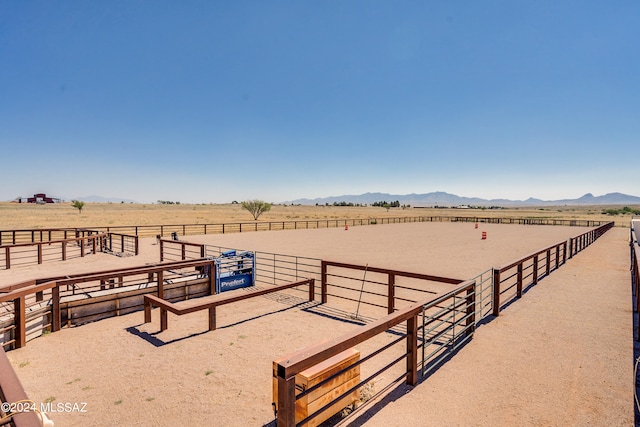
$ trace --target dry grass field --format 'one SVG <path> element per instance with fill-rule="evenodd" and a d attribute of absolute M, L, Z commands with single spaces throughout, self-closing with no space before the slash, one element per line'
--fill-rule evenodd
<path fill-rule="evenodd" d="M 221 311 L 218 331 L 205 332 L 206 313 L 170 318 L 170 329 L 159 334 L 157 313 L 152 323 L 145 324 L 139 312 L 61 330 L 29 342 L 27 346 L 7 353 L 30 398 L 37 402 L 87 402 L 87 413 L 51 413 L 57 425 L 272 425 L 272 360 L 305 346 L 351 331 L 354 325 L 312 312 L 306 305 L 286 305 L 274 299 L 257 298 Z M 374 416 L 355 425 L 439 425 L 606 425 L 630 425 L 630 313 L 614 308 L 629 303 L 627 230 L 620 228 L 606 234 L 597 244 L 539 285 L 497 319 L 478 330 L 477 338 L 433 376 L 410 392 L 401 388 L 402 399 L 393 398 Z M 490 238 L 482 241 L 472 223 L 413 223 L 350 228 L 348 232 L 336 229 L 243 233 L 208 236 L 189 236 L 189 240 L 211 244 L 314 257 L 464 278 L 582 231 L 582 227 L 551 227 L 486 224 Z M 252 222 L 252 217 L 238 205 L 86 204 L 81 214 L 69 204 L 37 205 L 0 203 L 0 229 Z M 602 215 L 603 207 L 571 207 L 491 210 L 457 209 L 389 209 L 369 207 L 275 206 L 259 221 L 278 221 L 433 216 L 459 216 L 568 219 L 612 221 L 628 228 L 630 217 Z M 74 266 L 96 270 L 103 260 L 111 265 L 158 259 L 154 239 L 146 238 L 139 258 L 120 258 L 102 254 L 63 262 L 6 270 L 6 274 L 41 277 L 69 274 Z M 495 375 L 493 355 L 498 354 L 503 375 Z M 584 304 L 575 304 L 577 288 L 580 295 L 594 295 Z M 430 415 L 429 420 L 411 410 L 417 406 Z M 344 313 L 357 309 L 349 305 Z"/>
<path fill-rule="evenodd" d="M 184 204 L 176 205 L 105 203 L 86 203 L 81 213 L 69 203 L 43 205 L 9 203 L 0 203 L 0 230 L 43 228 L 120 226 L 143 225 L 206 224 L 253 222 L 253 217 L 238 204 Z M 259 221 L 302 221 L 307 220 L 385 218 L 431 216 L 456 216 L 572 219 L 602 221 L 615 221 L 617 226 L 629 226 L 631 215 L 607 215 L 602 212 L 610 206 L 572 206 L 533 208 L 485 209 L 385 208 L 368 206 L 360 207 L 274 205 L 271 210 L 260 216 Z"/>

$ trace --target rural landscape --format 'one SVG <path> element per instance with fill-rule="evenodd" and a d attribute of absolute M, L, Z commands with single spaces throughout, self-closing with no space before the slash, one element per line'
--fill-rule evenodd
<path fill-rule="evenodd" d="M 41 205 L 0 202 L 0 215 L 3 229 L 57 228 L 64 227 L 94 227 L 173 224 L 212 224 L 252 222 L 253 218 L 239 203 L 229 204 L 145 204 L 123 203 L 86 203 L 81 211 L 73 207 L 71 203 L 61 203 Z M 509 208 L 501 207 L 493 209 L 482 207 L 473 209 L 400 207 L 388 208 L 373 206 L 293 205 L 273 204 L 271 209 L 260 216 L 259 221 L 286 221 L 333 220 L 431 216 L 457 216 L 491 218 L 501 217 L 609 221 L 613 221 L 620 226 L 628 226 L 631 216 L 640 214 L 640 206 L 626 206 L 618 205 L 535 207 Z"/>
<path fill-rule="evenodd" d="M 640 128 L 638 29 L 640 1 L 582 2 L 374 1 L 34 1 L 0 1 L 0 427 L 171 426 L 212 427 L 443 427 L 640 426 L 640 192 L 637 169 Z"/>
<path fill-rule="evenodd" d="M 5 352 L 30 401 L 38 404 L 56 425 L 169 425 L 174 423 L 271 426 L 304 425 L 397 425 L 398 419 L 411 426 L 470 425 L 482 426 L 568 422 L 599 425 L 606 419 L 624 425 L 633 422 L 630 357 L 633 353 L 633 330 L 631 312 L 617 309 L 603 318 L 608 306 L 631 305 L 628 264 L 628 229 L 636 212 L 636 206 L 578 206 L 503 208 L 420 208 L 388 206 L 268 205 L 255 221 L 244 203 L 216 205 L 107 203 L 2 203 L 3 239 L 31 237 L 46 255 L 37 261 L 24 249 L 11 267 L 0 271 L 0 303 L 4 310 Z M 312 351 L 331 351 L 324 342 L 359 340 L 356 346 L 337 345 L 332 357 L 308 359 L 329 361 L 351 355 L 309 390 L 333 390 L 315 400 L 297 396 L 293 418 L 280 394 L 275 368 Z M 249 251 L 255 259 L 255 286 L 214 294 L 210 278 L 192 274 L 229 251 Z M 135 254 L 114 257 L 112 251 L 102 252 L 103 233 L 138 232 Z M 65 228 L 103 231 L 62 240 L 88 247 L 80 257 L 68 247 L 66 260 L 56 259 L 57 238 L 46 239 Z M 44 298 L 66 307 L 58 314 L 47 305 L 35 330 L 28 311 L 39 307 L 37 294 L 24 293 L 44 285 Z M 402 368 L 410 341 L 411 319 L 419 319 L 418 333 L 422 334 L 413 353 L 416 375 Z M 447 321 L 428 298 L 445 298 L 445 288 L 454 322 Z M 206 310 L 194 312 L 179 307 L 207 307 L 206 301 L 221 305 L 206 329 Z M 462 410 L 455 402 L 482 389 L 484 398 Z M 25 295 L 27 321 L 21 333 L 19 308 L 12 295 Z M 492 376 L 489 353 L 500 353 L 502 374 Z M 426 420 L 410 409 L 413 404 L 437 414 Z M 563 405 L 554 405 L 572 389 L 569 419 Z M 564 335 L 581 324 L 589 340 Z M 594 346 L 598 357 L 585 362 L 583 345 Z M 47 277 L 66 277 L 68 281 L 37 285 Z M 467 373 L 459 388 L 451 389 L 461 370 Z M 606 381 L 610 386 L 594 390 L 589 381 Z M 151 280 L 154 274 L 164 278 L 163 290 Z M 524 329 L 532 341 L 514 342 Z M 573 304 L 578 291 L 590 301 Z M 68 283 L 85 282 L 68 294 Z M 520 422 L 524 410 L 530 413 L 531 422 Z M 416 303 L 422 311 L 407 318 Z M 60 289 L 60 303 L 49 289 Z M 12 414 L 16 427 L 20 425 L 20 414 Z M 150 287 L 140 294 L 140 280 Z M 595 291 L 607 282 L 607 293 Z M 373 289 L 383 285 L 396 291 Z M 458 306 L 461 294 L 467 305 Z"/>

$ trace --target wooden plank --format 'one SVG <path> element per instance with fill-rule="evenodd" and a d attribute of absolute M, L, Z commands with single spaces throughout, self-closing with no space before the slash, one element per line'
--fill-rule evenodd
<path fill-rule="evenodd" d="M 23 401 L 28 401 L 29 399 L 16 373 L 1 346 L 0 347 L 0 390 L 6 402 L 13 403 Z M 17 427 L 41 427 L 42 423 L 35 412 L 24 412 L 14 416 L 12 422 Z"/>
<path fill-rule="evenodd" d="M 321 409 L 325 408 L 322 412 L 302 425 L 309 426 L 317 426 L 359 398 L 359 388 L 346 394 L 349 389 L 357 386 L 360 382 L 360 365 L 352 366 L 359 361 L 359 351 L 355 349 L 348 349 L 300 373 L 295 376 L 295 385 L 298 390 L 308 390 L 324 381 L 326 382 L 310 392 L 295 401 L 295 422 L 299 423 Z M 277 364 L 274 363 L 273 398 L 276 409 L 280 407 L 278 389 Z M 346 369 L 346 371 L 338 375 L 335 374 Z M 334 375 L 336 376 L 327 381 L 325 381 Z"/>

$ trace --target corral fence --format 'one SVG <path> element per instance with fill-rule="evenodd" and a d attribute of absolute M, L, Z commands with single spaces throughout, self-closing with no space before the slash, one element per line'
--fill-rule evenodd
<path fill-rule="evenodd" d="M 607 231 L 613 227 L 615 223 L 611 222 L 561 242 L 535 252 L 518 260 L 501 267 L 494 268 L 494 296 L 493 315 L 498 316 L 502 307 L 517 298 L 521 298 L 524 290 L 530 286 L 536 285 L 541 278 L 549 275 L 551 271 L 557 269 L 571 258 L 591 244 Z"/>
<path fill-rule="evenodd" d="M 174 235 L 178 236 L 235 233 L 262 231 L 273 231 L 307 229 L 318 229 L 383 224 L 393 224 L 423 222 L 470 222 L 496 224 L 545 225 L 590 227 L 598 227 L 608 222 L 604 221 L 552 219 L 548 218 L 511 218 L 467 216 L 407 216 L 405 217 L 392 217 L 349 219 L 298 220 L 284 221 L 260 221 L 231 223 L 147 225 L 99 226 L 89 228 L 109 232 L 115 232 L 143 237 L 162 237 Z"/>
<path fill-rule="evenodd" d="M 283 255 L 256 253 L 257 281 L 274 284 L 291 279 L 320 279 L 320 301 L 334 301 L 356 311 L 351 319 L 366 324 L 343 336 L 301 350 L 273 362 L 274 396 L 278 425 L 287 426 L 302 424 L 332 414 L 334 409 L 349 399 L 372 401 L 403 381 L 413 385 L 450 357 L 472 337 L 477 325 L 504 305 L 500 304 L 502 277 L 496 283 L 496 268 L 483 273 L 471 280 L 465 281 L 378 268 Z M 166 301 L 177 301 L 212 294 L 212 275 L 201 274 L 206 270 L 213 271 L 214 258 L 229 248 L 204 245 L 205 258 L 171 261 L 156 265 L 29 281 L 0 288 L 0 346 L 11 349 L 23 347 L 29 339 L 45 333 L 58 331 L 63 325 L 76 325 L 144 309 L 144 294 L 156 293 Z M 538 271 L 537 280 L 555 270 L 569 258 L 587 247 L 614 225 L 607 224 L 537 252 L 539 263 L 536 267 L 530 255 L 508 266 L 522 272 L 522 287 L 533 285 L 534 270 Z M 352 350 L 358 345 L 357 358 L 326 375 L 312 387 L 296 387 L 296 383 L 305 370 L 337 357 L 346 350 Z M 189 245 L 181 241 L 165 241 L 164 254 L 184 258 L 202 254 L 200 245 Z M 16 386 L 3 375 L 0 379 L 0 393 L 6 402 Z M 359 311 L 361 306 L 363 314 L 374 309 L 387 315 L 366 323 Z M 338 384 L 340 400 L 323 399 L 323 393 Z M 301 419 L 295 412 L 303 406 L 304 414 Z M 366 404 L 353 412 L 359 412 Z"/>
<path fill-rule="evenodd" d="M 254 255 L 255 263 L 255 282 L 267 285 L 279 285 L 309 279 L 321 280 L 321 259 L 256 251 Z M 218 246 L 193 243 L 182 240 L 170 240 L 160 239 L 160 261 L 194 260 L 203 258 L 214 259 L 221 256 L 223 252 L 239 249 Z M 320 295 L 321 289 L 315 291 Z M 295 290 L 304 291 L 297 288 Z"/>
<path fill-rule="evenodd" d="M 20 266 L 34 264 L 40 264 L 51 261 L 63 261 L 100 252 L 123 255 L 137 255 L 139 251 L 137 236 L 126 235 L 114 233 L 107 233 L 94 230 L 80 229 L 52 229 L 48 230 L 14 230 L 9 234 L 5 234 L 5 245 L 0 245 L 0 269 L 9 269 L 14 266 Z"/>
<path fill-rule="evenodd" d="M 23 347 L 29 340 L 46 333 L 58 331 L 64 325 L 78 325 L 106 318 L 143 310 L 143 294 L 158 292 L 166 299 L 176 301 L 208 295 L 212 292 L 211 277 L 201 274 L 204 266 L 212 267 L 213 262 L 209 260 L 194 260 L 196 261 L 170 262 L 156 265 L 104 271 L 88 274 L 79 274 L 62 277 L 28 281 L 0 288 L 0 345 L 9 349 Z"/>
<path fill-rule="evenodd" d="M 357 317 L 361 316 L 360 309 L 364 313 L 369 312 L 376 318 L 393 313 L 398 307 L 424 299 L 441 292 L 442 284 L 460 284 L 464 280 L 381 268 L 365 265 L 358 265 L 329 261 L 321 261 L 321 284 L 322 302 L 327 303 L 330 296 L 335 303 L 336 299 L 357 309 Z"/>
<path fill-rule="evenodd" d="M 274 404 L 278 426 L 314 425 L 332 416 L 337 417 L 336 423 L 346 423 L 350 415 L 333 415 L 351 402 L 354 415 L 367 407 L 366 401 L 373 401 L 403 381 L 409 385 L 415 385 L 420 375 L 427 376 L 473 336 L 476 326 L 491 315 L 497 316 L 500 310 L 505 308 L 505 293 L 512 291 L 514 295 L 509 296 L 510 302 L 522 296 L 522 290 L 534 285 L 542 278 L 566 263 L 567 259 L 582 251 L 614 225 L 610 222 L 568 240 L 550 246 L 502 267 L 488 270 L 469 281 L 459 284 L 441 284 L 449 290 L 432 293 L 421 287 L 421 291 L 429 294 L 426 298 L 392 312 L 390 302 L 386 308 L 389 314 L 352 332 L 326 342 L 308 347 L 273 361 Z M 337 367 L 311 386 L 305 386 L 307 373 L 315 366 L 325 366 L 332 363 Z M 394 287 L 395 282 L 387 271 L 387 281 L 379 280 L 371 281 L 382 287 Z M 386 292 L 370 292 L 375 298 L 391 300 L 392 292 L 388 288 Z M 345 351 L 357 352 L 357 359 L 344 359 Z M 329 273 L 325 273 L 320 286 L 324 287 Z M 341 280 L 348 275 L 335 274 Z M 357 270 L 365 271 L 360 265 Z M 331 394 L 340 398 L 330 398 Z"/>
<path fill-rule="evenodd" d="M 630 254 L 631 258 L 630 262 L 631 266 L 631 274 L 633 290 L 635 297 L 635 307 L 634 307 L 637 317 L 637 325 L 640 325 L 640 244 L 638 240 L 638 227 L 640 227 L 640 219 L 632 219 L 630 229 Z M 637 332 L 636 340 L 640 342 L 640 327 L 638 327 Z"/>

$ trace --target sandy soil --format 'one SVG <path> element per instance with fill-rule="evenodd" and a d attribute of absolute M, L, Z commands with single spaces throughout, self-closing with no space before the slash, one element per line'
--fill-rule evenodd
<path fill-rule="evenodd" d="M 161 334 L 156 311 L 151 324 L 144 324 L 141 312 L 67 329 L 30 341 L 26 347 L 8 353 L 29 396 L 36 402 L 86 402 L 86 413 L 51 413 L 58 426 L 117 425 L 180 425 L 261 426 L 272 421 L 271 361 L 297 349 L 340 334 L 359 326 L 318 315 L 320 308 L 296 298 L 261 297 L 221 308 L 218 315 L 218 330 L 208 333 L 205 312 L 179 317 L 169 314 L 169 329 Z M 622 426 L 633 417 L 631 394 L 618 390 L 618 384 L 626 378 L 632 392 L 632 354 L 631 314 L 620 309 L 630 307 L 630 291 L 613 297 L 602 291 L 603 271 L 622 271 L 629 254 L 624 239 L 626 230 L 618 229 L 606 235 L 612 250 L 576 270 L 564 266 L 495 320 L 481 327 L 473 341 L 433 376 L 393 403 L 384 402 L 366 425 L 562 425 L 563 415 L 553 412 L 549 418 L 542 417 L 548 405 L 571 394 L 565 410 L 576 412 L 585 404 L 597 412 L 607 405 L 606 399 L 621 399 L 628 411 L 618 410 Z M 188 240 L 229 247 L 351 262 L 465 279 L 584 231 L 578 228 L 481 224 L 478 230 L 471 224 L 447 223 L 417 223 L 334 229 L 266 232 L 188 237 Z M 603 311 L 615 314 L 619 326 L 618 314 L 625 314 L 629 345 L 620 351 L 620 340 L 592 342 L 576 325 L 557 337 L 552 326 L 540 321 L 540 310 L 524 310 L 542 304 L 549 313 L 562 313 L 575 296 L 575 286 L 587 292 L 599 289 L 579 314 L 568 313 L 582 323 L 602 321 Z M 65 262 L 0 271 L 0 285 L 27 279 L 158 262 L 158 248 L 152 239 L 144 239 L 139 258 L 117 258 L 101 254 Z M 570 383 L 568 390 L 560 373 L 577 376 L 576 366 L 563 367 L 563 354 L 576 354 L 586 369 L 614 369 L 610 384 Z M 572 425 L 597 425 L 603 414 L 596 414 Z M 492 375 L 498 354 L 501 368 L 510 368 L 508 376 Z M 547 294 L 550 289 L 564 289 L 564 295 L 537 299 L 530 296 Z M 606 385 L 616 393 L 593 396 L 593 388 Z M 538 367 L 523 379 L 518 369 L 536 362 Z M 620 354 L 631 347 L 625 366 L 619 366 Z M 604 277 L 604 282 L 618 286 L 621 276 Z M 588 287 L 576 271 L 590 270 Z M 498 410 L 512 415 L 501 418 L 483 416 Z M 587 256 L 581 254 L 570 263 L 577 264 Z M 487 241 L 479 238 L 483 230 L 489 235 Z M 533 333 L 536 339 L 527 341 L 526 333 Z M 552 280 L 558 280 L 563 286 L 552 287 Z M 438 408 L 451 408 L 446 416 Z M 546 370 L 545 361 L 556 361 Z M 559 341 L 564 344 L 560 349 L 552 345 Z M 470 404 L 479 394 L 484 398 Z M 523 383 L 530 392 L 520 391 Z M 546 399 L 531 399 L 532 394 Z"/>

